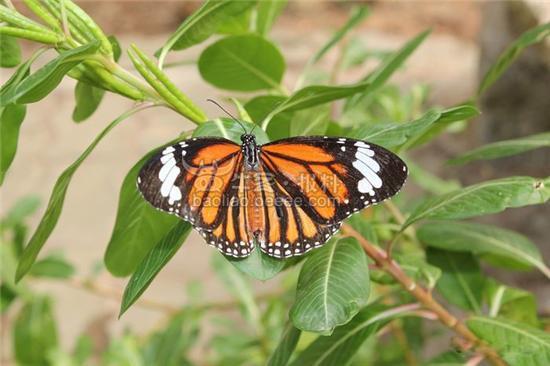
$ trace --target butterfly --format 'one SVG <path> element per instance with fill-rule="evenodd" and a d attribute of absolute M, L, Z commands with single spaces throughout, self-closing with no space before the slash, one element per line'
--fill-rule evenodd
<path fill-rule="evenodd" d="M 191 223 L 207 242 L 225 255 L 240 258 L 248 257 L 257 244 L 261 251 L 274 258 L 285 258 L 301 255 L 326 243 L 339 229 L 343 220 L 360 210 L 380 202 L 396 194 L 404 184 L 408 173 L 406 164 L 396 155 L 380 146 L 364 141 L 347 138 L 317 136 L 288 138 L 260 145 L 252 133 L 244 133 L 241 137 L 242 145 L 224 138 L 208 137 L 185 139 L 162 149 L 143 165 L 137 180 L 138 188 L 144 198 L 156 208 L 178 216 Z"/>

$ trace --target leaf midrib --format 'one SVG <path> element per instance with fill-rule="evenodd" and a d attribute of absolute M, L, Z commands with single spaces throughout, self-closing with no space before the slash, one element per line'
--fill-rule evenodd
<path fill-rule="evenodd" d="M 325 272 L 325 276 L 323 286 L 323 303 L 325 322 L 325 328 L 328 327 L 329 323 L 328 318 L 328 287 L 331 269 L 335 251 L 336 249 L 336 243 L 334 243 L 330 249 L 330 254 L 328 260 L 328 264 L 327 268 Z"/>

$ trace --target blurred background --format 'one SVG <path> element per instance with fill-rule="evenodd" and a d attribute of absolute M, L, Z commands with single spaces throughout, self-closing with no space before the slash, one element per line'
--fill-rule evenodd
<path fill-rule="evenodd" d="M 60 337 L 63 346 L 70 348 L 83 330 L 93 338 L 96 348 L 108 344 L 109 338 L 130 329 L 138 334 L 150 332 L 171 311 L 186 303 L 186 287 L 198 282 L 203 285 L 202 299 L 206 303 L 226 300 L 230 297 L 209 266 L 213 251 L 193 232 L 184 247 L 160 273 L 139 302 L 118 321 L 117 316 L 126 279 L 115 278 L 102 268 L 102 259 L 113 228 L 121 182 L 130 167 L 150 150 L 194 126 L 166 108 L 143 111 L 124 122 L 105 138 L 77 172 L 69 189 L 59 224 L 46 244 L 45 253 L 60 252 L 77 268 L 74 278 L 68 281 L 32 280 L 31 286 L 54 297 Z M 508 2 L 494 1 L 368 1 L 372 14 L 350 37 L 350 41 L 363 43 L 365 49 L 382 53 L 395 49 L 423 30 L 431 28 L 434 32 L 391 80 L 403 92 L 421 95 L 426 105 L 452 106 L 474 96 L 481 75 L 511 41 L 528 28 L 550 20 L 550 1 L 520 1 Z M 550 47 L 548 42 L 530 48 L 484 97 L 481 106 L 482 116 L 473 121 L 459 134 L 447 134 L 415 153 L 422 166 L 441 177 L 457 179 L 464 184 L 511 175 L 548 176 L 550 160 L 546 149 L 490 163 L 474 163 L 462 168 L 447 167 L 443 162 L 461 152 L 484 143 L 550 130 Z M 2 189 L 1 206 L 3 214 L 21 198 L 31 195 L 39 197 L 41 205 L 28 221 L 31 231 L 36 227 L 58 176 L 108 123 L 131 106 L 131 102 L 112 93 L 104 99 L 97 112 L 81 125 L 71 122 L 75 81 L 67 78 L 55 92 L 39 103 L 29 105 L 26 120 L 22 126 L 17 154 Z M 151 55 L 200 3 L 189 1 L 77 1 L 107 33 L 116 35 L 124 49 L 134 43 Z M 342 1 L 291 1 L 270 34 L 282 50 L 287 62 L 286 85 L 292 86 L 307 60 L 347 18 L 353 3 Z M 179 64 L 166 70 L 172 80 L 213 117 L 222 113 L 205 100 L 210 97 L 224 103 L 223 94 L 201 80 L 195 62 L 204 44 L 181 53 L 173 52 L 168 61 Z M 547 263 L 550 259 L 548 240 L 549 205 L 510 211 L 489 218 L 493 223 L 522 232 L 540 246 Z M 531 273 L 497 274 L 507 282 L 537 292 L 539 311 L 550 315 L 550 286 L 541 274 Z M 2 364 L 9 364 L 8 323 L 15 310 L 2 314 Z M 352 82 L 364 75 L 366 68 L 353 68 L 341 74 L 340 82 Z M 263 283 L 257 281 L 253 284 L 258 295 L 274 289 L 275 279 Z M 333 51 L 323 62 L 332 65 L 338 53 Z M 1 81 L 5 83 L 11 72 L 2 68 Z M 124 55 L 120 63 L 131 70 L 131 63 Z M 30 53 L 34 46 L 23 42 L 25 55 Z M 93 275 L 93 284 L 84 281 Z"/>

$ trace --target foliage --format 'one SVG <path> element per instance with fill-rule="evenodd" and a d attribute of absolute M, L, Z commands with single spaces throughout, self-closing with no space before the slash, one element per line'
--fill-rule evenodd
<path fill-rule="evenodd" d="M 368 209 L 344 222 L 344 233 L 304 258 L 280 261 L 255 252 L 245 260 L 228 259 L 215 252 L 212 267 L 234 300 L 230 303 L 201 303 L 200 285 L 188 289 L 188 302 L 184 307 L 160 306 L 138 300 L 177 251 L 182 251 L 192 225 L 155 210 L 142 200 L 135 186 L 136 175 L 145 160 L 161 147 L 154 148 L 132 167 L 121 184 L 117 216 L 103 262 L 111 275 L 130 278 L 122 299 L 120 315 L 134 306 L 150 306 L 167 314 L 164 325 L 148 336 L 138 336 L 128 332 L 114 340 L 94 358 L 107 365 L 133 364 L 193 365 L 192 352 L 206 319 L 216 320 L 204 358 L 211 364 L 327 365 L 354 364 L 462 364 L 481 355 L 494 365 L 547 365 L 550 361 L 550 343 L 532 293 L 497 282 L 484 272 L 487 265 L 510 270 L 538 270 L 550 278 L 550 272 L 535 245 L 526 237 L 505 228 L 456 220 L 496 214 L 507 209 L 543 204 L 550 198 L 550 179 L 521 176 L 479 182 L 468 187 L 433 175 L 411 160 L 411 180 L 424 190 L 422 197 L 413 199 L 405 192 L 394 201 Z M 74 121 L 80 123 L 92 116 L 103 98 L 115 93 L 136 101 L 136 106 L 112 120 L 75 161 L 58 178 L 42 218 L 29 240 L 26 219 L 39 206 L 34 198 L 23 199 L 4 215 L 1 224 L 2 245 L 1 312 L 17 311 L 13 328 L 13 356 L 18 364 L 88 364 L 94 352 L 89 336 L 81 334 L 71 352 L 60 347 L 52 297 L 34 291 L 29 283 L 39 278 L 71 283 L 94 292 L 95 276 L 79 280 L 72 265 L 58 252 L 39 255 L 58 222 L 72 176 L 100 142 L 119 123 L 148 107 L 166 107 L 197 125 L 192 136 L 221 136 L 238 142 L 242 129 L 232 119 L 208 117 L 163 71 L 168 55 L 205 43 L 196 66 L 204 81 L 224 91 L 241 91 L 233 100 L 243 124 L 254 129 L 260 143 L 300 134 L 348 136 L 378 143 L 408 159 L 410 151 L 450 131 L 456 122 L 466 123 L 480 113 L 475 100 L 502 75 L 524 48 L 546 39 L 549 23 L 526 32 L 506 50 L 481 81 L 478 94 L 470 102 L 448 107 L 426 107 L 427 89 L 424 85 L 401 91 L 389 81 L 430 34 L 423 31 L 395 51 L 369 50 L 358 37 L 343 43 L 370 12 L 365 6 L 352 9 L 349 20 L 311 57 L 292 89 L 285 85 L 286 58 L 270 36 L 270 30 L 287 3 L 282 0 L 248 1 L 208 0 L 178 28 L 158 50 L 156 60 L 133 44 L 126 52 L 138 75 L 120 66 L 121 48 L 114 36 L 109 37 L 80 7 L 70 0 L 24 0 L 27 10 L 20 13 L 9 1 L 0 6 L 0 67 L 18 67 L 0 90 L 0 183 L 4 181 L 16 152 L 20 126 L 25 121 L 26 105 L 46 98 L 67 76 L 76 79 Z M 450 161 L 455 164 L 476 160 L 501 158 L 549 145 L 548 133 L 481 146 Z M 458 353 L 451 349 L 432 359 L 425 359 L 424 345 L 432 338 L 453 330 L 466 346 Z M 334 75 L 372 59 L 379 60 L 373 71 L 351 84 L 341 85 L 329 82 L 314 85 L 312 80 L 335 80 Z M 278 278 L 277 292 L 257 297 L 251 289 L 254 281 Z M 17 39 L 26 39 L 42 45 L 23 63 Z M 333 51 L 339 59 L 331 71 L 322 70 L 319 61 Z M 218 313 L 228 308 L 239 310 L 244 323 Z M 440 325 L 432 334 L 422 330 L 423 323 L 437 319 Z M 22 14 L 34 13 L 34 20 Z M 43 66 L 35 68 L 37 58 Z M 175 136 L 167 136 L 168 145 Z"/>

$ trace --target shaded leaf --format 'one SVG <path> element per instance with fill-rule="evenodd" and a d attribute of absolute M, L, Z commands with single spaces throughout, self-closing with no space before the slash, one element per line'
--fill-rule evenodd
<path fill-rule="evenodd" d="M 115 276 L 126 276 L 132 273 L 147 254 L 166 234 L 180 219 L 175 216 L 165 213 L 156 209 L 143 198 L 136 185 L 137 177 L 143 164 L 160 149 L 155 149 L 147 154 L 134 165 L 127 174 L 122 184 L 119 195 L 119 200 L 116 219 L 113 230 L 104 258 L 107 269 Z"/>
<path fill-rule="evenodd" d="M 258 96 L 248 101 L 245 105 L 245 107 L 252 119 L 256 124 L 260 124 L 279 104 L 283 102 L 286 98 L 282 96 L 266 95 Z M 271 140 L 276 140 L 286 138 L 290 136 L 290 127 L 293 113 L 289 112 L 282 112 L 273 117 L 266 130 L 267 134 Z"/>
<path fill-rule="evenodd" d="M 193 135 L 195 137 L 212 136 L 223 137 L 239 144 L 242 143 L 240 138 L 245 132 L 241 126 L 231 119 L 223 118 L 219 118 L 201 124 L 194 130 Z M 263 130 L 257 128 L 252 132 L 256 137 L 257 142 L 260 144 L 264 144 L 270 141 Z M 240 121 L 247 131 L 251 131 L 254 127 L 254 125 L 244 121 Z"/>
<path fill-rule="evenodd" d="M 285 328 L 281 336 L 281 338 L 277 346 L 269 358 L 267 362 L 267 366 L 283 366 L 287 365 L 290 358 L 295 349 L 301 335 L 301 331 L 295 328 L 290 322 Z"/>
<path fill-rule="evenodd" d="M 536 300 L 534 295 L 527 291 L 503 285 L 493 280 L 488 280 L 486 284 L 485 292 L 487 296 L 490 309 L 488 314 L 492 317 L 498 316 L 510 320 L 520 322 L 527 325 L 536 326 L 538 325 Z"/>
<path fill-rule="evenodd" d="M 450 159 L 449 164 L 464 164 L 472 161 L 481 160 L 486 160 L 499 158 L 518 154 L 535 149 L 543 147 L 550 147 L 550 132 L 546 132 L 521 138 L 501 141 L 485 145 L 479 148 L 470 151 L 456 158 Z"/>
<path fill-rule="evenodd" d="M 268 34 L 272 27 L 276 19 L 282 12 L 286 6 L 289 0 L 261 0 L 258 4 L 256 18 L 256 31 L 260 34 L 264 36 Z"/>
<path fill-rule="evenodd" d="M 320 106 L 307 109 L 294 113 L 290 126 L 290 136 L 307 136 L 324 135 L 328 127 L 330 120 L 330 105 L 320 105 Z"/>
<path fill-rule="evenodd" d="M 460 189 L 461 187 L 460 183 L 456 180 L 446 180 L 442 179 L 435 175 L 431 173 L 422 167 L 416 164 L 411 161 L 407 161 L 407 165 L 409 170 L 409 174 L 416 184 L 427 192 L 438 195 L 444 194 Z"/>
<path fill-rule="evenodd" d="M 105 93 L 105 91 L 82 81 L 78 81 L 75 88 L 75 93 L 76 105 L 73 111 L 72 117 L 75 122 L 81 122 L 85 120 L 91 116 L 95 111 L 98 107 Z"/>
<path fill-rule="evenodd" d="M 519 366 L 545 366 L 550 364 L 550 334 L 536 328 L 519 323 L 497 318 L 480 317 L 476 316 L 467 320 L 467 325 L 473 333 L 493 347 L 510 365 Z"/>
<path fill-rule="evenodd" d="M 55 349 L 58 345 L 58 339 L 56 325 L 51 305 L 51 300 L 46 297 L 36 297 L 27 302 L 20 310 L 15 320 L 13 327 L 13 340 L 15 360 L 20 364 L 31 365 L 48 365 L 47 361 L 48 353 Z"/>
<path fill-rule="evenodd" d="M 365 253 L 356 241 L 350 238 L 346 238 L 333 241 L 323 247 L 312 252 L 304 264 L 299 275 L 295 302 L 290 311 L 290 317 L 296 328 L 307 331 L 326 333 L 330 333 L 339 325 L 347 323 L 367 302 L 370 290 L 367 260 Z"/>
<path fill-rule="evenodd" d="M 29 274 L 36 277 L 43 277 L 63 279 L 70 278 L 75 272 L 74 267 L 61 256 L 57 255 L 50 255 L 38 261 L 33 265 Z"/>
<path fill-rule="evenodd" d="M 403 229 L 419 220 L 428 218 L 437 219 L 458 219 L 490 214 L 500 212 L 508 208 L 520 207 L 544 203 L 550 198 L 550 178 L 540 179 L 529 177 L 511 177 L 487 181 L 436 197 L 428 199 L 414 210 L 403 225 Z"/>
<path fill-rule="evenodd" d="M 341 40 L 345 37 L 347 33 L 357 26 L 368 16 L 370 12 L 367 6 L 360 6 L 353 9 L 349 18 L 343 26 L 334 33 L 327 43 L 323 45 L 321 49 L 317 51 L 311 59 L 310 63 L 313 64 L 317 63 L 325 54 Z"/>
<path fill-rule="evenodd" d="M 530 268 L 535 267 L 541 270 L 546 276 L 550 278 L 550 271 L 543 261 L 540 253 L 538 249 L 529 239 L 518 233 L 493 226 L 472 223 L 456 222 L 438 222 L 434 223 L 425 224 L 417 230 L 417 234 L 420 241 L 429 246 L 450 251 L 470 252 L 481 258 L 486 254 L 490 254 L 496 257 L 503 257 L 508 261 L 518 266 Z"/>
<path fill-rule="evenodd" d="M 285 62 L 281 53 L 274 44 L 258 35 L 249 34 L 245 35 L 230 36 L 222 39 L 207 47 L 201 54 L 198 62 L 199 70 L 203 79 L 215 86 L 224 89 L 242 91 L 252 91 L 264 89 L 278 89 L 285 69 Z"/>
<path fill-rule="evenodd" d="M 35 261 L 40 251 L 56 225 L 61 213 L 66 193 L 72 177 L 78 168 L 82 163 L 91 153 L 100 141 L 117 125 L 125 119 L 140 110 L 147 107 L 137 107 L 128 111 L 110 123 L 92 142 L 88 147 L 60 176 L 57 180 L 52 191 L 46 210 L 36 230 L 21 255 L 16 275 L 16 280 L 19 281 L 29 270 Z"/>
<path fill-rule="evenodd" d="M 183 244 L 191 230 L 191 226 L 189 223 L 179 220 L 167 234 L 151 249 L 140 263 L 132 275 L 126 287 L 123 295 L 119 317 L 140 297 L 163 267 L 165 266 Z"/>
<path fill-rule="evenodd" d="M 5 105 L 12 102 L 23 104 L 36 102 L 40 100 L 50 93 L 61 81 L 65 75 L 74 67 L 84 60 L 88 56 L 95 53 L 98 50 L 100 43 L 97 41 L 61 53 L 54 59 L 24 79 L 17 87 L 12 95 L 1 101 Z"/>
<path fill-rule="evenodd" d="M 546 23 L 533 28 L 525 32 L 503 52 L 492 66 L 486 73 L 481 82 L 478 91 L 478 95 L 482 94 L 487 89 L 499 78 L 521 53 L 524 48 L 539 42 L 550 36 L 550 23 Z"/>
<path fill-rule="evenodd" d="M 270 257 L 262 252 L 257 247 L 249 256 L 243 259 L 239 259 L 231 257 L 225 258 L 238 269 L 242 272 L 256 279 L 263 281 L 268 280 L 272 278 L 285 268 L 285 261 Z"/>
<path fill-rule="evenodd" d="M 416 280 L 424 280 L 428 288 L 434 288 L 437 282 L 441 276 L 441 269 L 426 262 L 425 258 L 414 255 L 406 254 L 404 255 L 396 255 L 396 260 L 400 266 L 405 272 L 410 277 Z"/>
<path fill-rule="evenodd" d="M 437 249 L 430 248 L 427 252 L 427 258 L 429 263 L 441 269 L 441 276 L 437 284 L 437 290 L 447 301 L 464 309 L 480 313 L 481 309 L 484 281 L 479 265 L 475 258 L 469 253 L 450 252 Z"/>
<path fill-rule="evenodd" d="M 11 104 L 4 107 L 0 107 L 0 186 L 3 182 L 6 174 L 15 156 L 17 148 L 20 128 L 26 114 L 26 105 Z"/>
<path fill-rule="evenodd" d="M 0 67 L 6 68 L 13 67 L 17 66 L 21 61 L 21 51 L 18 43 L 16 38 L 2 34 L 0 34 Z"/>

